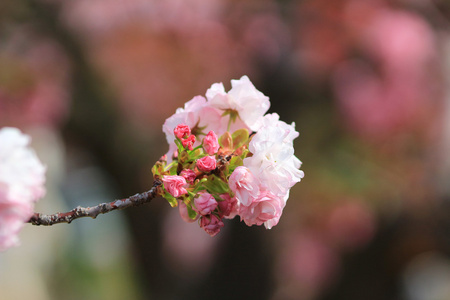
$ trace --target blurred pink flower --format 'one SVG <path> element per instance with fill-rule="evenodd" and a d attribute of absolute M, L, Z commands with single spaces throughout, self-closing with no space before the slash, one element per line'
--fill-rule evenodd
<path fill-rule="evenodd" d="M 317 233 L 305 231 L 298 233 L 288 233 L 285 238 L 279 245 L 281 250 L 279 268 L 280 288 L 292 286 L 298 289 L 294 293 L 301 293 L 309 296 L 313 300 L 318 293 L 329 285 L 336 274 L 339 266 L 339 258 L 335 252 L 323 241 Z"/>
<path fill-rule="evenodd" d="M 89 1 L 81 0 L 72 2 L 62 1 L 62 18 L 78 34 L 81 41 L 86 43 L 89 56 L 117 92 L 122 114 L 135 124 L 148 130 L 148 124 L 156 125 L 164 121 L 163 117 L 169 114 L 181 101 L 203 89 L 209 82 L 231 78 L 235 74 L 257 74 L 250 58 L 254 54 L 242 42 L 242 34 L 234 34 L 228 19 L 224 17 L 224 11 L 239 10 L 238 5 L 224 0 L 193 0 L 181 1 L 177 0 L 161 1 L 153 0 L 107 1 L 97 0 Z M 246 15 L 258 14 L 256 10 L 245 11 Z M 162 98 L 165 106 L 157 106 Z"/>
<path fill-rule="evenodd" d="M 198 219 L 199 215 L 194 219 L 190 218 L 188 212 L 186 204 L 183 201 L 179 200 L 178 202 L 179 206 L 178 204 L 179 209 L 179 213 L 181 217 L 185 222 L 190 223 L 194 222 Z"/>
<path fill-rule="evenodd" d="M 342 63 L 337 69 L 334 75 L 334 85 L 340 110 L 349 129 L 356 132 L 366 138 L 378 140 L 423 127 L 424 123 L 429 122 L 429 114 L 436 110 L 439 98 L 435 91 L 437 86 L 437 74 L 432 74 L 430 67 L 436 59 L 436 41 L 432 30 L 428 24 L 419 16 L 409 12 L 384 9 L 379 9 L 360 31 L 359 38 L 360 47 L 369 59 L 377 63 L 380 68 L 376 70 L 367 63 L 356 60 L 349 60 Z"/>
<path fill-rule="evenodd" d="M 339 205 L 333 209 L 328 219 L 327 230 L 331 240 L 335 242 L 340 247 L 344 248 L 344 250 L 353 250 L 365 246 L 374 236 L 376 228 L 375 217 L 368 207 L 366 207 L 363 203 L 354 201 L 349 201 L 340 205 Z"/>
<path fill-rule="evenodd" d="M 52 127 L 60 125 L 67 113 L 69 104 L 69 65 L 67 59 L 57 44 L 50 40 L 39 37 L 31 31 L 17 30 L 12 32 L 8 39 L 4 40 L 0 51 L 0 63 L 2 67 L 0 71 L 0 126 L 12 126 L 23 127 L 33 125 L 40 125 Z"/>
<path fill-rule="evenodd" d="M 30 139 L 27 135 L 23 134 L 16 128 L 5 127 L 0 130 L 0 233 L 0 250 L 2 251 L 10 247 L 18 244 L 18 239 L 17 235 L 23 224 L 33 215 L 34 203 L 44 196 L 45 192 L 45 168 L 39 160 L 33 150 L 29 147 Z"/>
<path fill-rule="evenodd" d="M 32 205 L 24 203 L 6 203 L 0 202 L 0 224 L 1 222 L 0 231 L 0 251 L 4 251 L 9 248 L 15 246 L 19 246 L 19 240 L 18 235 L 23 226 L 25 222 L 29 220 L 33 213 Z M 0 198 L 5 197 L 0 194 Z"/>

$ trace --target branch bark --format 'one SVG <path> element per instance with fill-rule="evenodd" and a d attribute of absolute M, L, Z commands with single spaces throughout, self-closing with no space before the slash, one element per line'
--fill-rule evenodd
<path fill-rule="evenodd" d="M 99 214 L 103 214 L 111 212 L 111 211 L 124 209 L 130 207 L 139 206 L 148 203 L 153 199 L 161 194 L 160 186 L 162 181 L 155 180 L 151 189 L 145 192 L 136 194 L 127 198 L 117 200 L 107 203 L 102 203 L 92 207 L 83 207 L 79 206 L 68 212 L 62 213 L 57 213 L 49 215 L 39 213 L 35 213 L 28 222 L 34 225 L 38 225 L 49 226 L 60 223 L 70 223 L 74 220 L 79 218 L 88 217 L 95 219 Z"/>

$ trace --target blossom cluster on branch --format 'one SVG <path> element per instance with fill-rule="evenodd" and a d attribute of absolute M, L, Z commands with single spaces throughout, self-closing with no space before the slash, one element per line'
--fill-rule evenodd
<path fill-rule="evenodd" d="M 148 203 L 157 196 L 162 196 L 174 207 L 178 206 L 182 218 L 187 222 L 198 221 L 200 226 L 211 236 L 217 235 L 224 225 L 223 219 L 238 216 L 249 226 L 263 224 L 269 229 L 278 224 L 292 186 L 303 178 L 304 174 L 300 169 L 301 162 L 294 154 L 293 140 L 298 136 L 294 122 L 290 125 L 280 120 L 277 114 L 266 114 L 270 104 L 269 99 L 254 87 L 246 75 L 238 80 L 232 80 L 232 89 L 226 93 L 222 83 L 214 83 L 206 93 L 206 97 L 198 96 L 189 101 L 164 123 L 163 130 L 169 143 L 169 151 L 153 166 L 154 184 L 150 190 L 127 198 L 97 205 L 93 207 L 78 207 L 68 212 L 48 215 L 33 212 L 35 202 L 45 194 L 45 168 L 29 146 L 30 138 L 15 128 L 0 128 L 0 251 L 18 244 L 17 234 L 26 221 L 34 225 L 50 225 L 70 222 L 77 218 L 88 217 L 96 218 L 100 214 Z"/>
<path fill-rule="evenodd" d="M 233 218 L 238 215 L 249 226 L 263 224 L 269 229 L 278 224 L 292 186 L 303 178 L 304 174 L 300 169 L 301 162 L 294 154 L 293 140 L 299 135 L 295 128 L 295 123 L 289 124 L 279 120 L 277 113 L 266 114 L 270 105 L 269 98 L 255 88 L 247 76 L 243 76 L 240 80 L 231 80 L 232 89 L 227 93 L 222 83 L 215 83 L 206 91 L 206 97 L 197 96 L 185 104 L 184 108 L 177 109 L 176 113 L 167 119 L 163 126 L 169 146 L 169 151 L 155 165 L 152 170 L 155 178 L 163 182 L 163 195 L 173 207 L 178 206 L 182 218 L 188 222 L 199 221 L 199 225 L 211 236 L 216 235 L 224 225 L 222 218 Z"/>
<path fill-rule="evenodd" d="M 45 173 L 46 169 L 39 160 L 33 150 L 29 147 L 30 137 L 20 132 L 17 128 L 5 127 L 0 130 L 0 252 L 19 243 L 17 235 L 24 223 L 28 221 L 33 214 L 34 206 L 35 202 L 45 195 Z"/>

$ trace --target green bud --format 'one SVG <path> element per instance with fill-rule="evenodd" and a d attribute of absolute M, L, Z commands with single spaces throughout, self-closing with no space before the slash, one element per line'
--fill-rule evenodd
<path fill-rule="evenodd" d="M 233 139 L 230 133 L 229 132 L 225 132 L 219 139 L 219 143 L 222 148 L 229 149 L 233 149 Z"/>
<path fill-rule="evenodd" d="M 235 150 L 239 148 L 248 142 L 249 137 L 249 133 L 247 129 L 239 129 L 232 134 L 233 148 Z"/>

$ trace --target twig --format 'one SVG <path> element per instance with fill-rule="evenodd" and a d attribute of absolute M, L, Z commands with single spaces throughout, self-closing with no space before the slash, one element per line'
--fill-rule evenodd
<path fill-rule="evenodd" d="M 34 225 L 40 225 L 49 226 L 60 223 L 71 223 L 73 220 L 84 217 L 90 217 L 94 219 L 100 214 L 104 214 L 116 210 L 124 209 L 130 207 L 139 206 L 150 202 L 154 198 L 161 194 L 160 188 L 161 181 L 155 179 L 153 186 L 149 191 L 133 195 L 128 198 L 117 200 L 107 203 L 102 203 L 93 207 L 83 207 L 79 206 L 68 212 L 62 213 L 57 213 L 49 215 L 39 213 L 35 213 L 28 222 Z"/>

